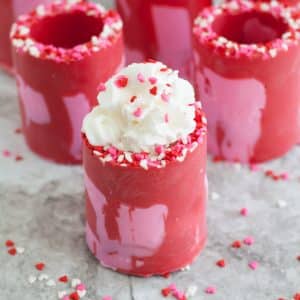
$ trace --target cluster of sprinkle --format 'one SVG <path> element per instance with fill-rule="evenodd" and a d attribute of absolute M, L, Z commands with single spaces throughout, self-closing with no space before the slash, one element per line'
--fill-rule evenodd
<path fill-rule="evenodd" d="M 276 57 L 280 52 L 287 51 L 291 47 L 299 44 L 300 36 L 300 24 L 290 10 L 286 9 L 283 5 L 276 1 L 265 2 L 255 1 L 233 0 L 214 7 L 210 7 L 203 10 L 196 19 L 194 25 L 194 33 L 199 43 L 207 47 L 219 55 L 237 59 L 242 57 L 249 58 L 258 58 L 267 59 Z M 266 43 L 248 44 L 237 43 L 217 34 L 213 29 L 213 23 L 217 17 L 226 14 L 235 15 L 254 11 L 267 13 L 280 20 L 287 25 L 287 30 L 281 37 Z"/>
<path fill-rule="evenodd" d="M 17 50 L 31 55 L 37 58 L 44 59 L 53 60 L 57 62 L 68 62 L 80 60 L 85 57 L 99 51 L 104 48 L 110 47 L 121 35 L 123 25 L 120 16 L 115 12 L 111 10 L 107 10 L 99 4 L 94 3 L 83 0 L 61 0 L 59 1 L 54 1 L 51 5 L 47 6 L 40 4 L 35 10 L 28 14 L 20 16 L 17 22 L 13 25 L 10 33 L 12 44 Z M 71 12 L 82 12 L 89 16 L 100 19 L 103 24 L 103 29 L 99 35 L 100 36 L 92 36 L 91 40 L 86 43 L 67 49 L 60 47 L 56 47 L 52 45 L 46 45 L 34 40 L 31 36 L 31 27 L 36 23 L 45 18 Z"/>
<path fill-rule="evenodd" d="M 131 166 L 136 167 L 140 167 L 146 170 L 152 167 L 159 168 L 163 168 L 170 162 L 174 161 L 183 162 L 188 154 L 192 152 L 200 145 L 204 143 L 204 138 L 207 133 L 207 121 L 202 111 L 200 101 L 194 104 L 196 108 L 195 115 L 196 129 L 189 135 L 185 139 L 181 139 L 170 145 L 157 145 L 155 148 L 155 154 L 146 152 L 135 153 L 127 151 L 120 150 L 112 146 L 95 146 L 90 144 L 86 136 L 82 135 L 85 143 L 92 153 L 104 164 L 108 162 L 114 165 L 117 165 L 121 167 L 126 167 Z"/>
<path fill-rule="evenodd" d="M 61 300 L 79 300 L 84 298 L 87 294 L 87 288 L 85 284 L 78 278 L 71 278 L 67 275 L 63 275 L 57 278 L 52 278 L 47 274 L 45 272 L 47 268 L 46 263 L 42 262 L 38 262 L 34 264 L 34 268 L 36 269 L 35 273 L 28 276 L 27 281 L 31 286 L 37 282 L 41 282 L 45 284 L 46 287 L 53 288 L 57 286 L 60 288 L 57 292 L 57 298 Z M 5 243 L 6 248 L 9 255 L 14 256 L 23 254 L 25 252 L 25 248 L 17 246 L 13 240 L 8 239 Z M 112 300 L 111 296 L 104 296 L 101 300 Z M 64 288 L 62 289 L 62 285 Z"/>
<path fill-rule="evenodd" d="M 171 295 L 174 298 L 178 300 L 187 300 L 187 299 L 195 294 L 197 290 L 197 288 L 196 286 L 193 290 L 193 292 L 191 288 L 186 291 L 188 292 L 183 292 L 178 289 L 175 284 L 170 284 L 170 285 L 165 288 L 164 287 L 161 291 L 161 295 L 162 293 L 163 297 L 167 297 Z"/>
<path fill-rule="evenodd" d="M 6 158 L 12 158 L 12 156 L 15 160 L 16 161 L 18 162 L 23 160 L 24 159 L 22 155 L 17 154 L 13 154 L 10 150 L 6 149 L 2 151 L 2 156 Z"/>

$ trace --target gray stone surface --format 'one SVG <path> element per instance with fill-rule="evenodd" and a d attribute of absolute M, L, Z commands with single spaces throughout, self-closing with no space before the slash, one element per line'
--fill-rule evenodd
<path fill-rule="evenodd" d="M 34 266 L 35 262 L 44 261 L 47 265 L 44 273 L 55 279 L 64 274 L 82 279 L 88 286 L 88 294 L 85 299 L 94 300 L 101 300 L 103 295 L 111 295 L 114 300 L 156 300 L 163 299 L 159 291 L 173 281 L 182 291 L 191 285 L 198 286 L 198 293 L 191 299 L 242 300 L 275 300 L 282 296 L 286 299 L 291 299 L 296 292 L 300 292 L 300 263 L 295 259 L 300 253 L 300 206 L 299 195 L 300 189 L 299 174 L 300 149 L 295 149 L 285 157 L 263 166 L 263 168 L 289 172 L 291 180 L 275 182 L 265 177 L 261 171 L 254 173 L 238 165 L 208 163 L 208 172 L 210 192 L 208 207 L 209 238 L 207 246 L 190 270 L 173 274 L 169 279 L 159 278 L 142 279 L 124 276 L 102 268 L 87 250 L 84 239 L 84 193 L 81 168 L 55 165 L 42 160 L 30 152 L 24 142 L 22 135 L 13 133 L 15 129 L 20 126 L 16 91 L 13 79 L 0 72 L 0 151 L 7 149 L 14 154 L 20 154 L 25 157 L 23 161 L 16 162 L 13 157 L 9 158 L 0 156 L 0 300 L 14 300 L 57 299 L 57 291 L 65 289 L 63 284 L 59 284 L 55 287 L 48 287 L 43 280 L 30 285 L 27 278 L 38 273 Z M 7 254 L 4 244 L 6 239 L 13 239 L 21 247 L 25 247 L 25 253 L 14 257 Z M 256 242 L 251 246 L 244 246 L 240 249 L 231 249 L 230 244 L 235 240 L 244 238 L 252 235 Z M 218 289 L 216 295 L 206 295 L 203 290 L 208 286 L 214 286 Z M 228 264 L 224 269 L 217 268 L 214 263 L 221 258 L 225 258 Z M 254 260 L 259 261 L 259 267 L 254 271 L 248 267 L 248 263 Z M 249 208 L 249 217 L 243 217 L 238 213 L 241 207 Z M 286 203 L 286 207 L 278 208 L 279 202 Z"/>

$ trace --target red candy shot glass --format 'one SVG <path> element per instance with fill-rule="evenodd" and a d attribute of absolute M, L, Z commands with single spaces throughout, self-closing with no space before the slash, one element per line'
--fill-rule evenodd
<path fill-rule="evenodd" d="M 54 1 L 50 6 L 40 6 L 32 12 L 19 18 L 12 28 L 11 38 L 19 95 L 23 129 L 26 141 L 33 152 L 47 159 L 58 163 L 69 164 L 81 163 L 81 150 L 82 146 L 80 130 L 83 118 L 96 103 L 97 88 L 100 82 L 104 82 L 117 71 L 123 64 L 122 22 L 118 14 L 113 11 L 106 11 L 102 6 L 84 1 L 64 1 Z"/>
<path fill-rule="evenodd" d="M 172 68 L 180 71 L 180 75 L 187 79 L 192 79 L 192 37 L 191 28 L 193 19 L 200 10 L 212 2 L 209 0 L 150 0 L 145 1 L 137 0 L 117 0 L 117 7 L 124 22 L 124 33 L 126 45 L 127 63 L 146 61 L 144 60 L 151 58 L 161 61 Z"/>
<path fill-rule="evenodd" d="M 299 25 L 288 9 L 284 8 L 279 2 L 271 1 L 273 3 L 244 1 L 231 1 L 218 6 L 205 9 L 199 15 L 194 24 L 194 56 L 196 68 L 197 93 L 203 103 L 203 107 L 208 119 L 208 151 L 216 157 L 231 161 L 258 163 L 273 159 L 282 156 L 294 146 L 300 139 L 300 124 L 299 120 L 300 100 L 300 62 Z"/>
<path fill-rule="evenodd" d="M 18 16 L 22 14 L 26 13 L 33 9 L 40 4 L 47 4 L 51 2 L 51 0 L 2 0 L 0 4 L 0 63 L 0 67 L 7 71 L 11 74 L 13 72 L 12 67 L 11 46 L 9 38 L 9 34 L 11 26 Z"/>
<path fill-rule="evenodd" d="M 100 106 L 94 109 L 83 123 L 83 159 L 86 193 L 86 236 L 88 247 L 103 266 L 123 273 L 145 277 L 156 275 L 164 275 L 188 266 L 194 261 L 204 246 L 207 237 L 206 216 L 207 183 L 206 174 L 206 119 L 202 111 L 200 102 L 179 105 L 195 106 L 195 113 L 190 115 L 195 124 L 190 133 L 181 137 L 176 134 L 174 142 L 154 146 L 155 151 L 124 151 L 110 143 L 103 145 L 95 145 L 95 138 L 101 135 L 104 140 L 109 141 L 110 132 L 100 132 L 91 124 L 98 124 L 105 120 L 107 124 L 114 124 L 114 118 L 124 126 L 125 141 L 132 141 L 133 131 L 143 134 L 144 147 L 150 140 L 157 141 L 158 136 L 153 134 L 151 124 L 167 131 L 174 129 L 178 120 L 172 112 L 174 108 L 181 109 L 177 104 L 172 108 L 168 104 L 177 102 L 184 96 L 189 97 L 189 93 L 178 92 L 179 84 L 174 89 L 177 98 L 172 96 L 160 98 L 160 92 L 165 86 L 162 81 L 150 77 L 151 85 L 147 82 L 142 73 L 138 73 L 139 83 L 124 94 L 128 104 L 119 107 L 117 97 L 123 98 L 118 90 L 113 90 L 115 107 L 108 109 L 107 103 L 112 92 L 109 87 L 105 96 L 99 94 Z M 118 83 L 120 90 L 127 84 L 133 83 L 133 77 L 126 78 L 122 76 Z M 149 90 L 150 96 L 144 104 L 139 91 L 147 91 L 152 84 L 155 85 Z M 124 113 L 128 118 L 127 111 L 133 112 L 126 123 L 122 123 Z M 115 133 L 121 130 L 117 125 L 118 129 L 112 126 L 111 131 Z M 136 105 L 143 105 L 143 108 L 130 110 Z M 167 120 L 164 116 L 166 106 L 169 114 Z M 102 116 L 97 115 L 101 109 L 105 112 Z M 130 98 L 131 92 L 139 94 Z M 89 118 L 96 116 L 92 123 Z M 172 125 L 164 127 L 164 122 Z M 179 125 L 177 130 L 184 130 Z M 164 68 L 159 72 L 165 72 Z"/>

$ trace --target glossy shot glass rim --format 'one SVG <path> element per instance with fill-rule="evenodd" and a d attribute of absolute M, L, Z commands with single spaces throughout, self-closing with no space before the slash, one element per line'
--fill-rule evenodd
<path fill-rule="evenodd" d="M 243 58 L 247 60 L 265 60 L 272 59 L 278 56 L 279 53 L 283 53 L 287 51 L 292 47 L 299 45 L 300 37 L 300 22 L 297 22 L 297 18 L 293 14 L 291 10 L 287 8 L 281 3 L 276 1 L 268 2 L 255 2 L 243 0 L 233 0 L 219 5 L 206 8 L 200 12 L 194 21 L 193 32 L 196 44 L 206 47 L 214 53 L 222 57 L 232 59 L 238 59 Z M 285 24 L 287 29 L 280 37 L 264 43 L 257 43 L 245 44 L 230 40 L 225 37 L 218 34 L 213 28 L 213 24 L 218 17 L 224 15 L 237 15 L 246 13 L 255 12 L 268 14 Z"/>
<path fill-rule="evenodd" d="M 102 5 L 85 1 L 87 0 L 59 0 L 47 5 L 40 4 L 36 9 L 29 13 L 24 15 L 21 15 L 12 26 L 10 36 L 12 46 L 19 52 L 27 53 L 31 56 L 39 59 L 43 59 L 56 62 L 71 62 L 80 60 L 100 51 L 105 48 L 110 47 L 119 39 L 122 33 L 123 23 L 118 13 L 113 10 L 106 10 Z M 103 25 L 99 35 L 93 35 L 89 41 L 74 46 L 70 48 L 57 47 L 50 44 L 45 44 L 34 39 L 31 35 L 31 27 L 47 17 L 54 17 L 60 15 L 68 15 L 76 12 L 83 12 L 88 17 L 93 17 L 98 18 L 102 21 Z"/>
<path fill-rule="evenodd" d="M 114 167 L 129 168 L 137 169 L 137 168 L 146 170 L 154 168 L 160 169 L 165 167 L 174 162 L 183 162 L 188 154 L 194 151 L 200 145 L 204 144 L 207 133 L 207 121 L 203 111 L 202 110 L 201 102 L 195 102 L 195 115 L 196 127 L 194 131 L 188 135 L 187 139 L 180 139 L 170 145 L 161 146 L 156 151 L 156 156 L 154 156 L 149 153 L 144 152 L 136 153 L 120 150 L 112 146 L 108 147 L 96 146 L 90 144 L 85 133 L 82 134 L 84 145 L 89 149 L 93 156 L 97 157 L 103 164 L 108 163 Z"/>

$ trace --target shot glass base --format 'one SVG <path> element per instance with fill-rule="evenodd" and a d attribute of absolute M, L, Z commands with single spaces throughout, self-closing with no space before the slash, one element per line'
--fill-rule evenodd
<path fill-rule="evenodd" d="M 205 238 L 201 240 L 190 256 L 189 260 L 185 259 L 186 258 L 173 257 L 172 262 L 169 266 L 164 265 L 167 258 L 158 258 L 156 264 L 152 258 L 147 258 L 151 260 L 152 264 L 147 266 L 143 265 L 143 258 L 130 258 L 135 265 L 130 268 L 121 268 L 115 267 L 111 262 L 113 257 L 113 253 L 111 257 L 99 254 L 98 251 L 101 247 L 99 240 L 94 236 L 90 229 L 87 223 L 86 230 L 86 240 L 87 246 L 89 250 L 95 257 L 103 267 L 123 274 L 133 276 L 146 278 L 154 276 L 164 276 L 168 274 L 173 273 L 184 270 L 194 263 L 197 258 L 202 251 L 205 247 L 207 239 Z M 172 252 L 170 248 L 170 257 L 172 257 Z M 127 264 L 126 258 L 124 258 L 124 263 Z"/>

